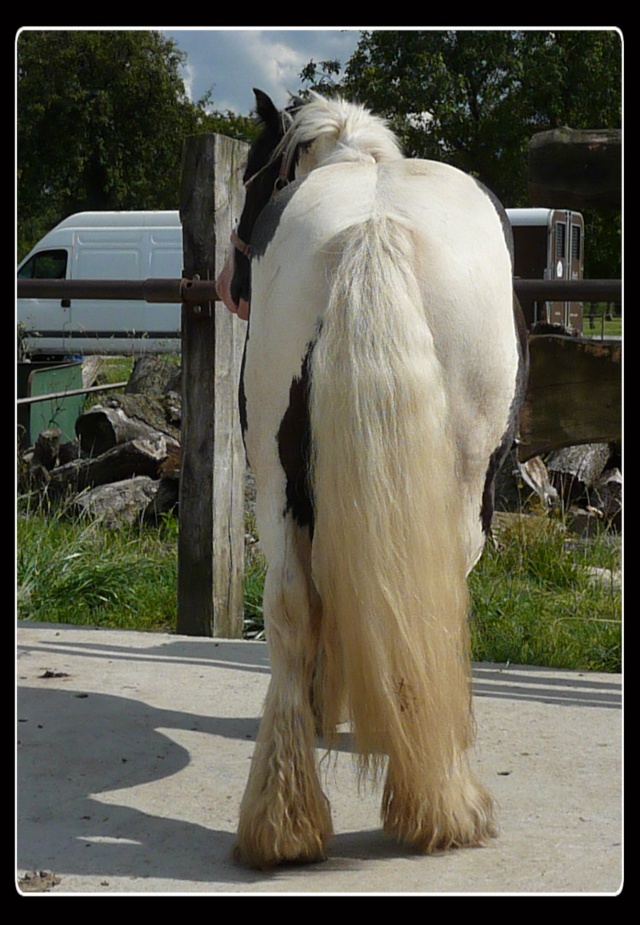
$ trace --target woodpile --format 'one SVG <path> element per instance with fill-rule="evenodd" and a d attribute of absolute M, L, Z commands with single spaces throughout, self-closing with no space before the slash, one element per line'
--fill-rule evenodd
<path fill-rule="evenodd" d="M 563 512 L 569 532 L 587 537 L 603 527 L 617 531 L 622 530 L 622 481 L 620 445 L 600 443 L 572 446 L 520 462 L 516 450 L 510 454 L 498 479 L 496 495 L 496 511 L 509 512 L 526 509 L 530 498 L 537 498 L 537 503 L 546 511 Z"/>
<path fill-rule="evenodd" d="M 620 446 L 605 444 L 587 444 L 561 449 L 549 454 L 545 464 L 563 507 L 570 515 L 570 525 L 574 533 L 590 535 L 602 525 L 621 531 L 622 527 L 622 479 Z"/>
<path fill-rule="evenodd" d="M 62 443 L 59 430 L 46 430 L 39 435 L 34 446 L 19 458 L 19 489 L 65 500 L 70 511 L 100 518 L 106 526 L 139 521 L 157 523 L 166 513 L 177 513 L 181 459 L 180 435 L 181 417 L 181 386 L 179 366 L 164 358 L 149 357 L 137 359 L 123 395 L 108 398 L 81 414 L 76 421 L 76 440 Z M 498 479 L 496 509 L 508 513 L 526 508 L 528 498 L 536 495 L 545 510 L 563 509 L 574 532 L 589 536 L 600 524 L 620 531 L 622 516 L 622 482 L 619 444 L 598 443 L 574 446 L 520 461 L 515 450 L 509 457 Z M 251 486 L 245 488 L 245 505 L 251 503 Z"/>
<path fill-rule="evenodd" d="M 76 421 L 76 440 L 61 443 L 60 431 L 53 429 L 42 432 L 33 446 L 19 459 L 19 489 L 47 493 L 49 498 L 66 500 L 70 510 L 101 518 L 106 525 L 142 520 L 155 522 L 164 514 L 175 510 L 178 503 L 180 459 L 181 389 L 179 367 L 165 358 L 146 357 L 137 359 L 123 395 L 106 400 L 81 414 Z"/>

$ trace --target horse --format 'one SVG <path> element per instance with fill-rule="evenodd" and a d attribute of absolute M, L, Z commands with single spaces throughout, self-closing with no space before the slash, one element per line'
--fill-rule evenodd
<path fill-rule="evenodd" d="M 509 222 L 495 197 L 475 179 L 444 163 L 405 158 L 387 123 L 360 105 L 312 93 L 308 101 L 295 100 L 280 112 L 265 93 L 254 90 L 261 131 L 248 154 L 245 203 L 218 286 L 219 298 L 249 320 L 239 395 L 245 447 L 257 488 L 256 523 L 267 564 L 263 606 L 272 672 L 239 819 L 235 856 L 255 868 L 324 860 L 333 831 L 331 809 L 320 782 L 316 748 L 319 735 L 330 750 L 340 723 L 350 720 L 359 775 L 384 782 L 380 809 L 384 831 L 425 855 L 457 847 L 482 845 L 498 833 L 494 800 L 470 767 L 469 751 L 475 739 L 469 645 L 467 576 L 479 558 L 490 530 L 496 473 L 515 440 L 527 369 L 526 333 L 513 289 L 513 249 Z"/>

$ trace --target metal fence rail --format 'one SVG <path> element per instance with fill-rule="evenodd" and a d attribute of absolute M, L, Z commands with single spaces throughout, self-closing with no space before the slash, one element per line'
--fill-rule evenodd
<path fill-rule="evenodd" d="M 17 405 L 27 405 L 54 399 L 63 399 L 72 396 L 89 394 L 99 392 L 125 388 L 129 382 L 125 381 L 94 386 L 90 386 L 77 389 L 68 389 L 58 392 L 52 392 L 41 395 L 17 398 Z"/>
<path fill-rule="evenodd" d="M 200 305 L 217 299 L 214 280 L 163 279 L 150 278 L 145 280 L 118 281 L 110 280 L 18 280 L 18 298 L 56 298 L 142 300 L 152 303 L 183 303 L 189 305 Z M 527 280 L 516 278 L 513 284 L 517 295 L 542 301 L 561 300 L 598 301 L 620 302 L 622 289 L 621 280 Z"/>

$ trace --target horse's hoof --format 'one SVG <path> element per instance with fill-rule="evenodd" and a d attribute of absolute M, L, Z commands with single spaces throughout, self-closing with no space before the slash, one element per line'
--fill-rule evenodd
<path fill-rule="evenodd" d="M 235 863 L 264 871 L 268 871 L 280 866 L 298 866 L 323 862 L 328 858 L 324 849 L 311 852 L 305 852 L 298 854 L 294 853 L 290 856 L 280 853 L 262 853 L 242 847 L 236 843 L 233 850 L 233 859 Z"/>

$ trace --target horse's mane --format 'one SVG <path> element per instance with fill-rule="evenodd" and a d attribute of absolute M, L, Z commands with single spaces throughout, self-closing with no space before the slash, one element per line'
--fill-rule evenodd
<path fill-rule="evenodd" d="M 297 109 L 291 125 L 281 142 L 281 148 L 287 165 L 291 164 L 296 152 L 301 148 L 309 154 L 305 172 L 319 166 L 344 161 L 359 161 L 380 162 L 402 158 L 400 144 L 383 119 L 373 114 L 364 107 L 339 98 L 325 98 L 312 91 L 311 101 Z"/>

